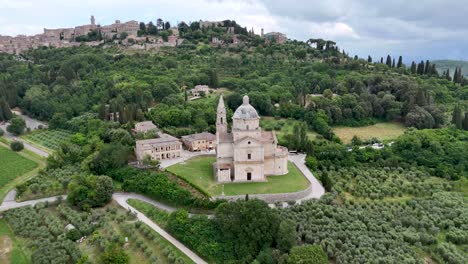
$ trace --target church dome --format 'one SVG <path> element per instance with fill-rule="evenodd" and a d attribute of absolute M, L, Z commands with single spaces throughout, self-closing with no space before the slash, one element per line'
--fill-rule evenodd
<path fill-rule="evenodd" d="M 243 104 L 237 108 L 233 116 L 233 119 L 257 119 L 260 117 L 259 116 L 256 110 L 253 106 L 249 104 L 249 98 L 246 94 L 243 98 Z"/>

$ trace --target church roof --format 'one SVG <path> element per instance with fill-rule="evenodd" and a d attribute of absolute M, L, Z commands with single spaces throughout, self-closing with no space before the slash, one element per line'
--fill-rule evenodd
<path fill-rule="evenodd" d="M 256 110 L 253 106 L 249 104 L 249 98 L 246 94 L 243 98 L 243 104 L 237 108 L 233 116 L 233 119 L 257 119 L 260 117 L 259 116 Z"/>

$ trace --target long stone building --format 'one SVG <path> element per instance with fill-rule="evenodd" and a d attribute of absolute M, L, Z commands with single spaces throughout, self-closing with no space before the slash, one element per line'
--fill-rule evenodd
<path fill-rule="evenodd" d="M 182 144 L 180 140 L 176 138 L 166 134 L 162 134 L 160 138 L 149 139 L 145 140 L 140 140 L 136 141 L 135 154 L 138 161 L 143 161 L 148 155 L 151 160 L 160 160 L 177 158 L 181 156 Z"/>
<path fill-rule="evenodd" d="M 221 95 L 217 108 L 216 135 L 216 162 L 213 164 L 216 180 L 220 182 L 266 181 L 266 175 L 282 175 L 288 173 L 288 152 L 287 148 L 277 145 L 277 139 L 274 131 L 262 131 L 260 125 L 260 117 L 254 107 L 250 105 L 248 96 L 244 96 L 242 105 L 238 107 L 233 116 L 232 131 L 228 132 L 226 113 L 226 109 Z"/>

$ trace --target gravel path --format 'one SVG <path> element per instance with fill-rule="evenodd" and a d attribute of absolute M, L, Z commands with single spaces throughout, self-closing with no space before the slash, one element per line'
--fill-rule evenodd
<path fill-rule="evenodd" d="M 197 264 L 202 264 L 207 263 L 195 253 L 188 248 L 152 221 L 142 213 L 137 210 L 127 203 L 127 199 L 134 199 L 141 200 L 145 202 L 149 203 L 161 209 L 171 212 L 176 210 L 175 208 L 168 206 L 148 198 L 138 194 L 124 193 L 116 193 L 112 196 L 114 200 L 123 207 L 131 211 L 136 213 L 137 218 L 141 221 L 146 224 L 171 243 L 186 255 Z"/>
<path fill-rule="evenodd" d="M 306 156 L 305 154 L 290 154 L 288 158 L 289 160 L 290 161 L 294 163 L 304 175 L 311 183 L 312 187 L 312 192 L 308 196 L 301 199 L 297 200 L 299 203 L 306 200 L 313 199 L 317 199 L 321 197 L 325 192 L 325 190 L 321 183 L 318 181 L 309 169 L 305 164 L 305 160 Z"/>
<path fill-rule="evenodd" d="M 136 217 L 155 231 L 171 243 L 193 261 L 198 264 L 203 264 L 207 263 L 195 253 L 185 246 L 142 213 L 127 203 L 127 199 L 137 199 L 151 204 L 163 210 L 170 212 L 175 211 L 176 208 L 158 202 L 138 194 L 128 193 L 114 193 L 112 197 L 120 206 L 135 213 Z M 0 212 L 15 208 L 27 206 L 33 206 L 38 203 L 47 201 L 52 202 L 56 201 L 58 197 L 62 197 L 62 199 L 66 199 L 66 195 L 61 196 L 57 196 L 33 200 L 18 203 L 15 201 L 16 191 L 12 190 L 7 195 L 0 207 Z"/>

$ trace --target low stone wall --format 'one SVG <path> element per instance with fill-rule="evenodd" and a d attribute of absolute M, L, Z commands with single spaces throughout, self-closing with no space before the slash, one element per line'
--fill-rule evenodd
<path fill-rule="evenodd" d="M 289 193 L 266 194 L 249 194 L 249 199 L 259 199 L 264 201 L 268 203 L 283 202 L 299 200 L 308 196 L 312 193 L 312 185 L 308 185 L 310 186 L 306 189 L 301 191 Z M 218 199 L 224 199 L 229 201 L 233 201 L 245 199 L 246 195 L 226 196 L 221 196 L 223 195 L 219 196 L 212 197 L 213 200 Z"/>

